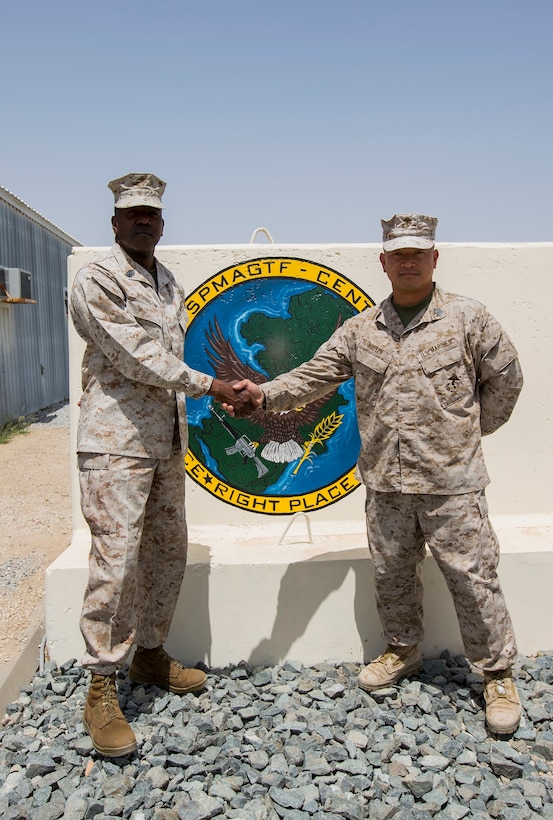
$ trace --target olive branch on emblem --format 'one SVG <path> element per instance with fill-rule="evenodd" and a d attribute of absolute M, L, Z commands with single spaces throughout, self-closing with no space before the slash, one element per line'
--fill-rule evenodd
<path fill-rule="evenodd" d="M 304 452 L 292 474 L 297 474 L 301 466 L 306 460 L 312 463 L 313 459 L 317 454 L 312 451 L 316 444 L 321 444 L 331 437 L 341 424 L 344 416 L 333 411 L 330 415 L 321 420 L 310 434 L 309 439 L 303 443 Z"/>

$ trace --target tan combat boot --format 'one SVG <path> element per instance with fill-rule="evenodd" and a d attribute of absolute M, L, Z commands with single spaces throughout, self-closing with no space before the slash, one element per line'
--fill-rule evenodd
<path fill-rule="evenodd" d="M 84 711 L 83 720 L 84 728 L 91 737 L 94 748 L 103 755 L 116 757 L 126 755 L 136 750 L 136 739 L 120 708 L 117 695 L 116 680 L 116 674 L 108 675 L 93 674 Z"/>
<path fill-rule="evenodd" d="M 510 734 L 516 731 L 519 725 L 521 717 L 521 703 L 510 669 L 484 673 L 484 696 L 486 704 L 486 721 L 489 731 L 495 734 Z"/>
<path fill-rule="evenodd" d="M 151 649 L 141 647 L 137 647 L 129 671 L 129 678 L 134 682 L 139 683 L 154 684 L 176 694 L 183 694 L 203 689 L 207 680 L 207 676 L 203 671 L 196 669 L 190 669 L 185 667 L 166 653 L 162 646 Z"/>
<path fill-rule="evenodd" d="M 410 647 L 396 647 L 389 645 L 384 653 L 375 659 L 360 672 L 358 679 L 359 686 L 366 691 L 378 690 L 395 684 L 402 678 L 420 670 L 423 664 L 422 655 L 418 645 Z"/>

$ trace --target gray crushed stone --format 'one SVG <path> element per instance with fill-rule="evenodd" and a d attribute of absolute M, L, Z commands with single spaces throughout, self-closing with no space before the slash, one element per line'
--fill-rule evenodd
<path fill-rule="evenodd" d="M 33 554 L 32 556 L 12 557 L 0 563 L 0 595 L 5 594 L 14 590 L 25 580 L 33 576 L 37 568 L 37 557 Z"/>
<path fill-rule="evenodd" d="M 50 429 L 70 426 L 70 410 L 68 401 L 62 401 L 32 413 L 24 418 L 30 424 L 31 428 L 46 429 Z"/>
<path fill-rule="evenodd" d="M 121 705 L 138 738 L 138 752 L 120 759 L 103 758 L 95 752 L 80 723 L 89 680 L 74 660 L 58 668 L 48 663 L 8 708 L 0 735 L 0 816 L 5 820 L 78 820 L 120 818 L 139 820 L 208 820 L 212 818 L 239 818 L 243 820 L 366 820 L 496 818 L 507 820 L 553 819 L 553 652 L 518 658 L 514 673 L 524 709 L 521 725 L 513 736 L 492 739 L 485 731 L 481 679 L 463 660 L 444 651 L 439 658 L 425 661 L 423 673 L 392 688 L 369 694 L 357 688 L 358 665 L 348 663 L 307 666 L 290 660 L 278 666 L 250 668 L 246 663 L 211 672 L 205 692 L 180 697 L 152 687 L 130 684 L 123 669 L 118 678 Z"/>

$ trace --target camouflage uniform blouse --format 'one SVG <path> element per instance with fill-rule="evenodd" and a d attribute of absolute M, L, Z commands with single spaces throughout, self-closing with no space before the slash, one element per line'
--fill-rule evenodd
<path fill-rule="evenodd" d="M 354 376 L 358 423 L 361 439 L 359 466 L 363 481 L 374 491 L 433 494 L 459 494 L 483 489 L 489 481 L 481 445 L 481 436 L 493 432 L 509 419 L 522 387 L 522 375 L 515 348 L 498 323 L 483 305 L 471 299 L 445 292 L 436 287 L 431 302 L 424 312 L 404 328 L 389 297 L 382 303 L 346 321 L 307 363 L 261 386 L 267 398 L 267 409 L 277 411 L 300 406 L 322 395 L 344 380 Z"/>
<path fill-rule="evenodd" d="M 181 443 L 185 451 L 187 440 L 185 394 L 198 398 L 210 389 L 212 377 L 189 368 L 183 361 L 186 314 L 183 292 L 168 269 L 157 262 L 158 292 L 151 275 L 128 257 L 117 244 L 82 269 L 76 275 L 70 298 L 70 311 L 76 330 L 86 343 L 82 366 L 82 394 L 77 446 L 79 452 L 106 453 L 138 457 L 167 458 L 171 452 L 175 419 L 175 403 L 177 408 Z"/>

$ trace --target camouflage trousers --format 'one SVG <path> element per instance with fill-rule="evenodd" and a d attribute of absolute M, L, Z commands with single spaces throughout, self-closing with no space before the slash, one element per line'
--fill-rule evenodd
<path fill-rule="evenodd" d="M 467 657 L 476 667 L 488 671 L 510 668 L 516 656 L 517 649 L 512 625 L 498 578 L 499 543 L 488 517 L 488 509 L 484 491 L 448 496 L 374 492 L 368 489 L 366 507 L 368 541 L 373 564 L 377 607 L 385 640 L 392 645 L 409 646 L 422 642 L 423 634 L 423 602 L 422 569 L 427 545 L 445 579 L 453 600 Z"/>
<path fill-rule="evenodd" d="M 182 583 L 187 558 L 187 535 L 184 504 L 185 478 L 182 450 L 174 446 L 170 459 L 161 460 L 102 454 L 78 454 L 82 510 L 91 532 L 91 549 L 89 559 L 89 576 L 81 614 L 80 625 L 86 648 L 83 666 L 98 674 L 110 674 L 125 663 L 134 643 L 150 649 L 166 641 Z"/>

